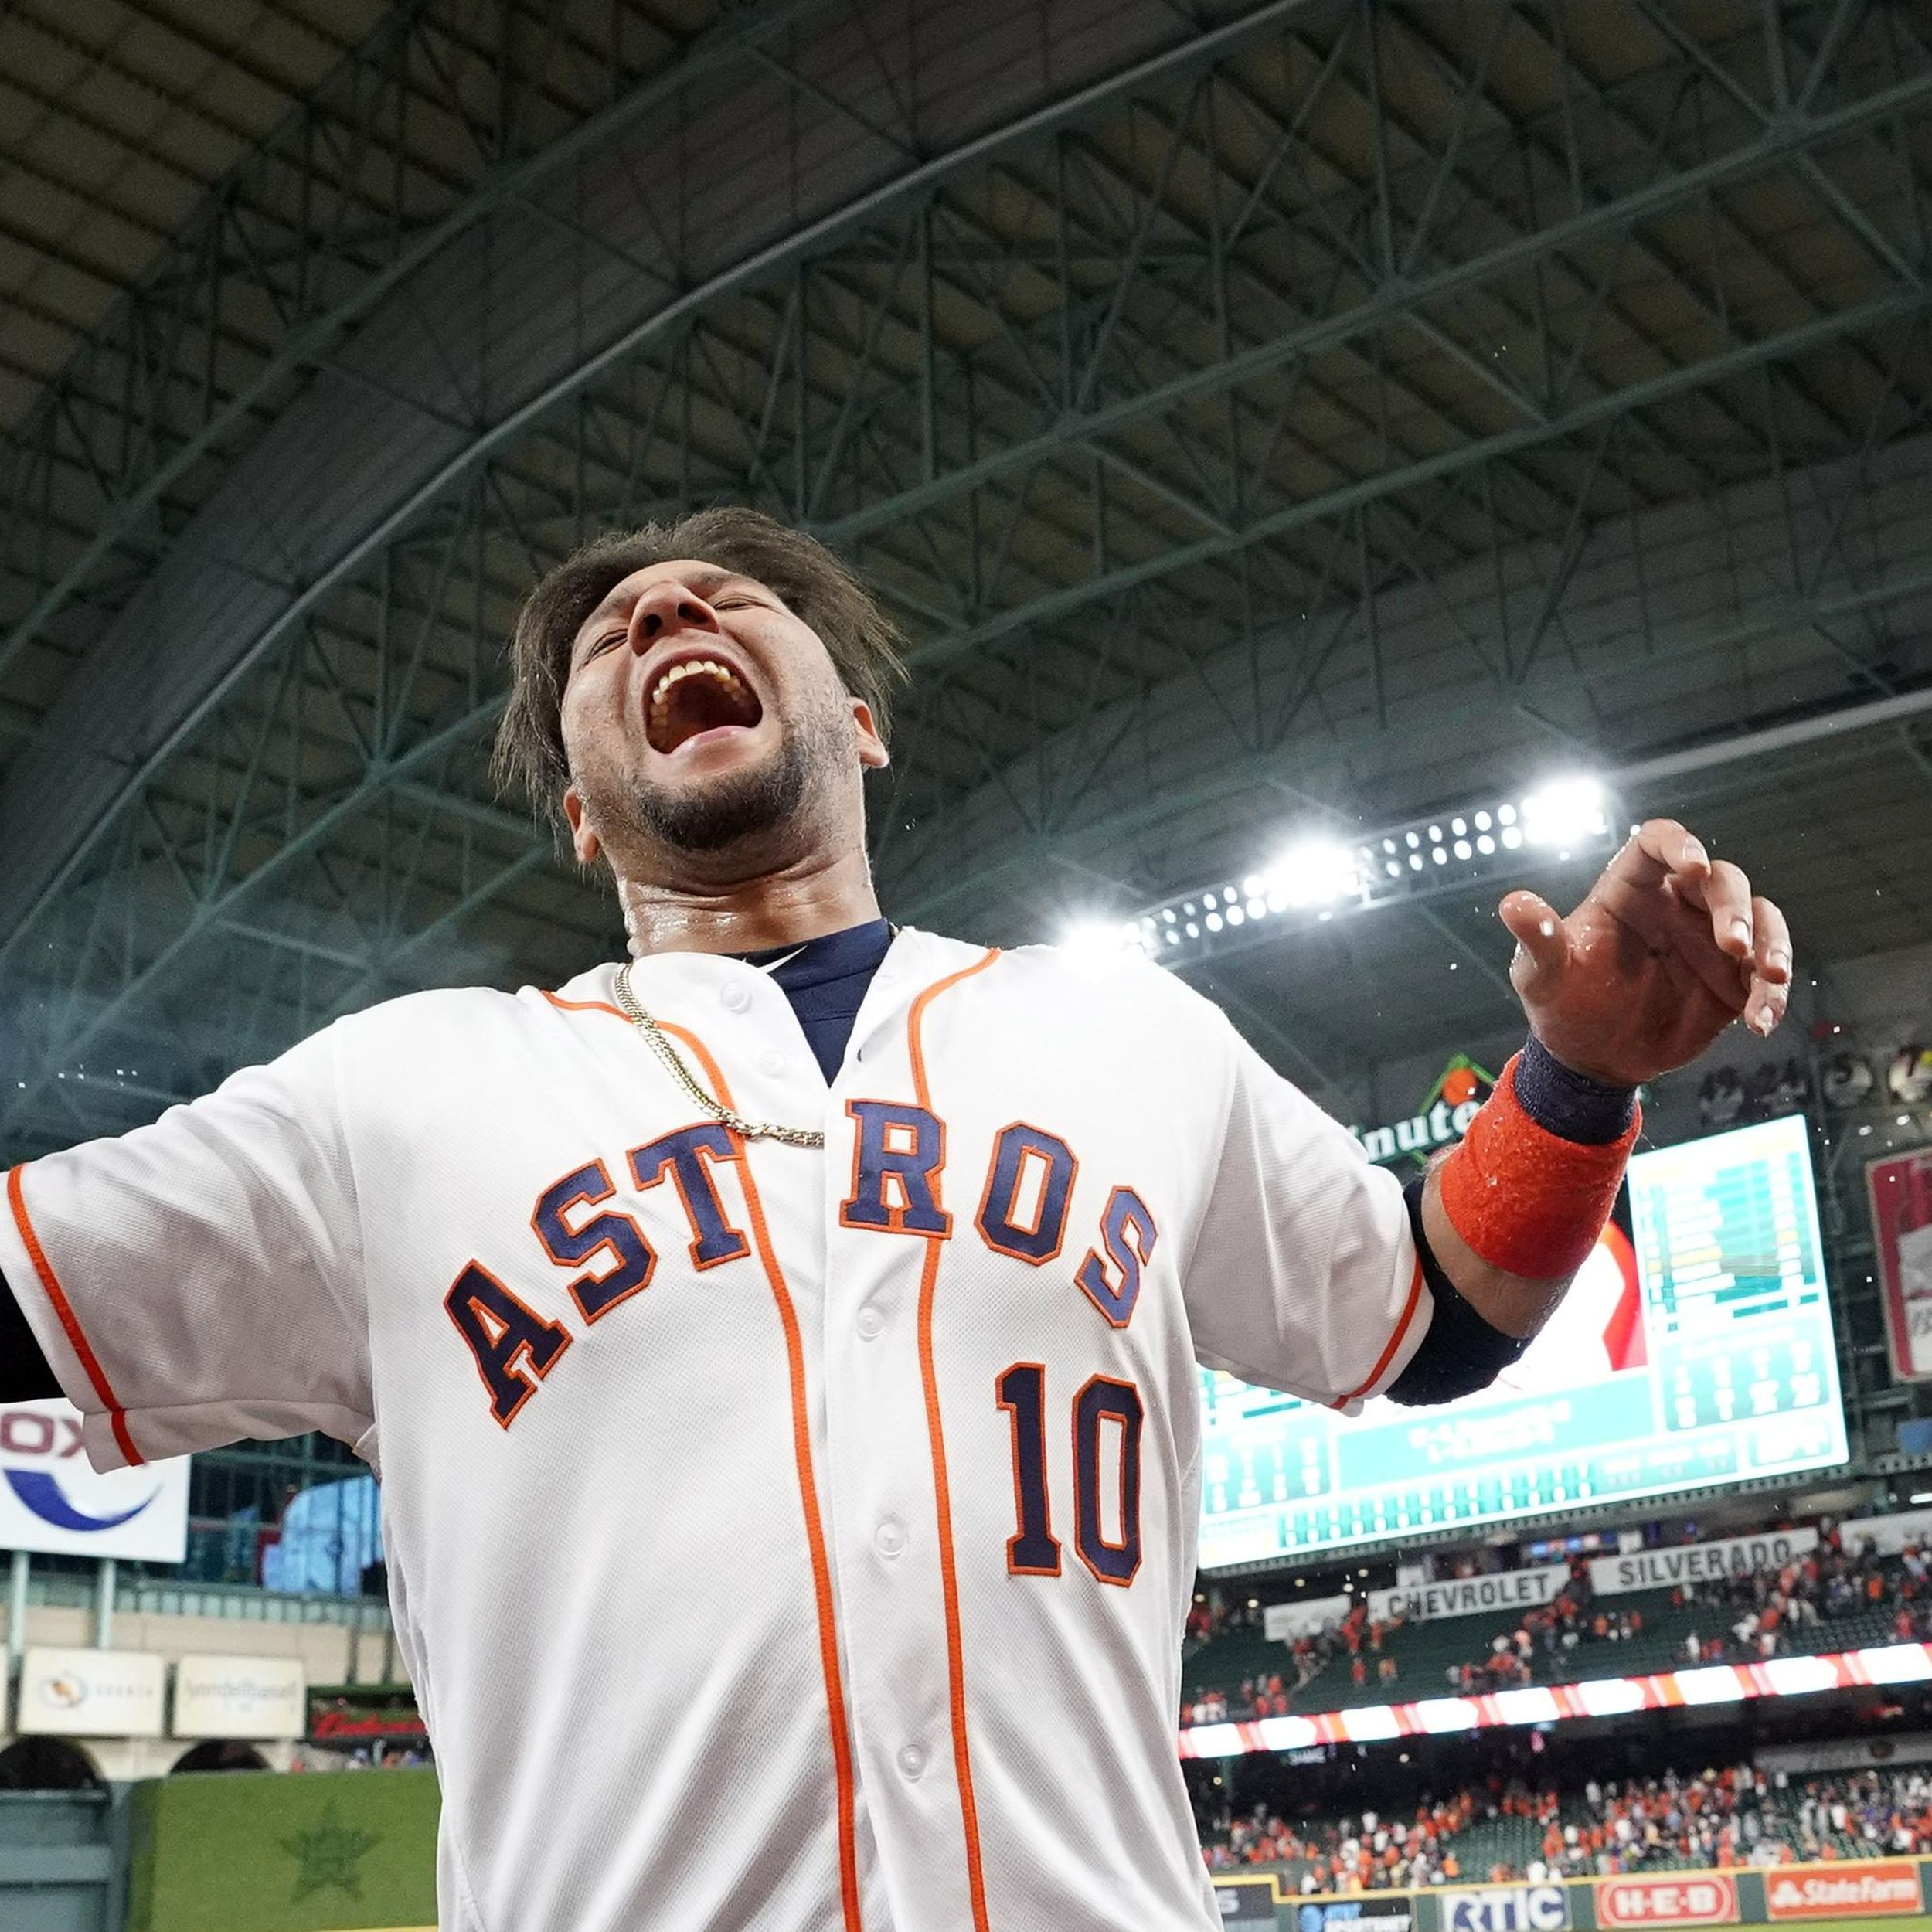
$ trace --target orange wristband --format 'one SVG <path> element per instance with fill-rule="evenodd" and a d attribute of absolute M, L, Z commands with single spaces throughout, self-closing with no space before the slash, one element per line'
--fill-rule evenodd
<path fill-rule="evenodd" d="M 1607 1220 L 1632 1147 L 1641 1126 L 1639 1111 L 1618 1140 L 1601 1145 L 1579 1145 L 1550 1133 L 1527 1114 L 1514 1091 L 1519 1055 L 1511 1059 L 1494 1090 L 1440 1170 L 1440 1200 L 1450 1224 L 1480 1260 L 1506 1272 L 1534 1280 L 1556 1279 L 1573 1274 L 1588 1256 Z"/>

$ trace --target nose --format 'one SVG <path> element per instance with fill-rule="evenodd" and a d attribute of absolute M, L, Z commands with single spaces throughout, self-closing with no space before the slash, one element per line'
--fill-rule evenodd
<path fill-rule="evenodd" d="M 709 604 L 683 584 L 668 580 L 652 586 L 641 595 L 634 609 L 631 627 L 633 646 L 640 651 L 682 628 L 717 634 L 721 628 L 716 615 Z"/>

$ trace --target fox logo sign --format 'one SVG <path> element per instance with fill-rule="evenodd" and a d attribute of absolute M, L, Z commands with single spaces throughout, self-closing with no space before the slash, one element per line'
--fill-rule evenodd
<path fill-rule="evenodd" d="M 82 1448 L 80 1412 L 61 1399 L 0 1406 L 0 1549 L 178 1563 L 185 1557 L 189 1463 L 185 1458 L 101 1474 L 93 1470 Z"/>

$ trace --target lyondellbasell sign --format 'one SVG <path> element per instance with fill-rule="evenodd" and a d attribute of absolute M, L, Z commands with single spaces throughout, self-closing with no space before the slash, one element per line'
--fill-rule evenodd
<path fill-rule="evenodd" d="M 1464 1054 L 1454 1055 L 1423 1104 L 1422 1110 L 1406 1121 L 1368 1128 L 1352 1127 L 1349 1130 L 1375 1163 L 1383 1163 L 1410 1157 L 1421 1158 L 1461 1138 L 1495 1085 L 1495 1077 Z"/>
<path fill-rule="evenodd" d="M 172 1732 L 175 1737 L 247 1740 L 294 1740 L 304 1735 L 308 1716 L 305 1674 L 300 1660 L 284 1658 L 192 1655 L 182 1658 L 175 1671 Z"/>

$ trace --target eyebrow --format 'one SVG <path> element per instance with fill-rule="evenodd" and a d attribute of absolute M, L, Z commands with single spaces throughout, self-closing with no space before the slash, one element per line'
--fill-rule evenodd
<path fill-rule="evenodd" d="M 634 602 L 641 592 L 626 590 L 621 584 L 607 594 L 579 626 L 572 642 L 572 655 L 587 635 L 602 621 Z M 755 581 L 738 573 L 713 569 L 692 573 L 687 580 L 691 587 L 707 597 L 726 583 Z"/>

